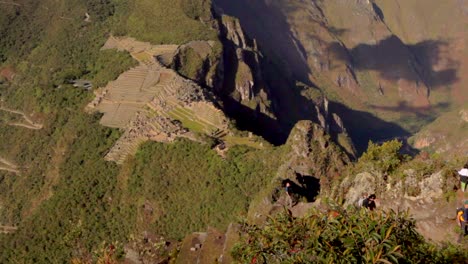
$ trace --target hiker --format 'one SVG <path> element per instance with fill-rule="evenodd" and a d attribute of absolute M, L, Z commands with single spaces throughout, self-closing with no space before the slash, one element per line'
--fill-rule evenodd
<path fill-rule="evenodd" d="M 370 196 L 365 199 L 364 199 L 363 203 L 363 207 L 367 208 L 372 211 L 376 208 L 376 204 L 375 202 L 376 196 L 375 194 L 371 194 Z"/>
<path fill-rule="evenodd" d="M 285 191 L 287 195 L 287 206 L 291 207 L 293 203 L 292 196 L 291 197 L 292 191 L 292 187 L 290 182 L 288 180 L 285 185 Z"/>
<path fill-rule="evenodd" d="M 467 227 L 468 215 L 468 200 L 465 200 L 464 205 L 464 207 L 462 208 L 457 209 L 457 223 L 458 225 L 461 229 L 461 231 L 457 242 L 460 243 L 463 237 L 467 235 L 468 233 L 468 229 L 467 231 L 468 225 Z"/>
<path fill-rule="evenodd" d="M 358 208 L 362 208 L 363 206 L 364 201 L 367 197 L 368 194 L 367 193 L 363 193 L 362 195 L 357 202 L 357 204 L 356 204 Z"/>
<path fill-rule="evenodd" d="M 460 175 L 461 187 L 462 191 L 465 192 L 468 181 L 468 161 L 464 166 L 458 173 Z"/>

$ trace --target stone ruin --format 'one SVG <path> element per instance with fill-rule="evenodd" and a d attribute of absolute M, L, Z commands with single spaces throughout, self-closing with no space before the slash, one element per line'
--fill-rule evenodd
<path fill-rule="evenodd" d="M 109 82 L 106 87 L 95 90 L 96 98 L 86 106 L 88 111 L 97 111 L 104 114 L 100 121 L 102 125 L 110 127 L 123 129 L 124 133 L 104 158 L 110 161 L 114 161 L 120 164 L 124 162 L 127 156 L 135 153 L 140 143 L 149 140 L 161 142 L 170 142 L 180 137 L 195 139 L 195 133 L 200 133 L 219 138 L 228 134 L 228 120 L 222 111 L 216 107 L 214 95 L 194 82 L 181 76 L 173 70 L 165 66 L 175 55 L 179 46 L 175 45 L 151 45 L 150 43 L 137 41 L 132 38 L 118 38 L 111 36 L 105 44 L 102 49 L 115 49 L 129 52 L 140 64 L 123 73 L 114 81 Z"/>

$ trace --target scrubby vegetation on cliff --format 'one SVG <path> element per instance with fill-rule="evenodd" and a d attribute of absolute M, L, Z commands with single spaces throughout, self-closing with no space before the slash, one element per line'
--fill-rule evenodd
<path fill-rule="evenodd" d="M 302 218 L 294 218 L 285 213 L 277 215 L 271 218 L 262 226 L 244 224 L 243 229 L 245 233 L 238 244 L 233 249 L 233 256 L 240 263 L 381 263 L 464 263 L 468 255 L 467 251 L 451 246 L 445 246 L 439 247 L 429 243 L 415 230 L 415 221 L 410 219 L 406 213 L 384 212 L 370 212 L 366 210 L 357 211 L 353 207 L 345 210 L 336 207 L 326 212 L 314 211 Z"/>
<path fill-rule="evenodd" d="M 82 111 L 93 95 L 90 91 L 72 87 L 70 81 L 77 79 L 89 80 L 96 89 L 136 64 L 128 53 L 100 49 L 109 34 L 127 35 L 155 43 L 185 43 L 192 40 L 214 40 L 213 57 L 222 53 L 216 30 L 211 27 L 210 0 L 162 0 L 44 1 L 18 0 L 19 5 L 2 5 L 0 21 L 0 69 L 7 67 L 16 73 L 15 78 L 0 77 L 0 98 L 3 105 L 23 111 L 44 126 L 36 130 L 8 125 L 12 118 L 2 112 L 0 127 L 0 157 L 6 156 L 18 165 L 19 174 L 0 171 L 0 225 L 14 225 L 13 234 L 0 234 L 0 263 L 65 263 L 72 259 L 91 262 L 95 251 L 111 243 L 121 251 L 133 235 L 140 237 L 142 233 L 178 240 L 190 233 L 213 226 L 222 230 L 239 216 L 245 216 L 253 199 L 261 200 L 257 194 L 267 191 L 275 177 L 299 176 L 320 179 L 325 194 L 342 173 L 358 169 L 373 170 L 398 176 L 408 163 L 398 152 L 401 144 L 392 142 L 379 146 L 372 144 L 355 168 L 343 168 L 348 161 L 320 126 L 302 122 L 287 146 L 273 147 L 260 141 L 251 144 L 265 149 L 235 146 L 220 156 L 211 145 L 181 139 L 169 145 L 151 142 L 142 145 L 136 156 L 128 160 L 121 167 L 103 158 L 122 132 L 100 126 L 99 117 Z M 463 256 L 457 249 L 449 247 L 440 250 L 428 244 L 413 230 L 414 222 L 400 215 L 369 215 L 359 212 L 353 214 L 344 212 L 332 219 L 316 211 L 310 218 L 292 218 L 284 214 L 268 221 L 266 230 L 250 225 L 243 226 L 248 238 L 273 242 L 269 245 L 243 243 L 234 252 L 239 261 L 263 260 L 295 262 L 304 259 L 372 260 L 378 260 L 378 254 L 393 262 L 414 251 L 414 261 L 432 258 L 443 262 Z M 175 68 L 188 77 L 198 80 L 200 67 L 214 77 L 220 58 L 201 58 L 190 49 L 179 54 L 182 63 Z M 416 170 L 422 178 L 439 166 L 422 162 Z M 359 237 L 366 250 L 350 241 L 347 235 Z M 377 232 L 375 236 L 365 237 L 369 229 Z M 295 251 L 306 246 L 315 246 L 311 249 Z M 320 255 L 332 249 L 332 255 Z M 230 135 L 232 141 L 240 139 Z"/>

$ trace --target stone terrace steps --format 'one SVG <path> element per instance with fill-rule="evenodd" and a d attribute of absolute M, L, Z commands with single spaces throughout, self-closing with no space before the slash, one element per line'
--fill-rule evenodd
<path fill-rule="evenodd" d="M 140 90 L 143 91 L 149 91 L 154 92 L 155 90 L 155 86 L 158 82 L 160 78 L 160 72 L 152 67 L 148 70 L 148 71 Z"/>
<path fill-rule="evenodd" d="M 219 138 L 217 139 L 225 137 L 228 133 L 228 131 L 220 129 L 218 129 L 212 133 L 211 136 L 215 138 Z"/>
<path fill-rule="evenodd" d="M 122 153 L 116 162 L 116 163 L 120 165 L 124 163 L 127 157 L 136 153 L 138 149 L 139 145 L 146 141 L 147 139 L 146 137 L 139 138 L 129 145 L 127 149 Z"/>
<path fill-rule="evenodd" d="M 162 86 L 162 88 L 167 95 L 172 96 L 170 95 L 174 96 L 176 95 L 177 87 L 177 85 L 175 81 L 172 81 L 167 84 Z"/>
<path fill-rule="evenodd" d="M 125 135 L 120 138 L 105 157 L 105 160 L 117 162 L 115 163 L 119 164 L 123 164 L 128 155 L 136 153 L 138 146 L 142 143 L 147 140 L 147 138 L 142 136 L 138 136 L 130 139 L 131 138 L 126 138 Z"/>
<path fill-rule="evenodd" d="M 204 128 L 204 132 L 209 134 L 214 130 L 217 128 L 211 124 L 199 119 L 196 115 L 187 111 L 182 107 L 176 107 L 170 111 L 170 115 L 172 115 L 177 118 L 179 118 L 179 121 L 188 120 L 197 123 Z"/>

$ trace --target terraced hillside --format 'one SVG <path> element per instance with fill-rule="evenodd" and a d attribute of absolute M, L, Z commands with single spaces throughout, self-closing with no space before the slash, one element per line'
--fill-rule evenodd
<path fill-rule="evenodd" d="M 92 111 L 97 111 L 105 113 L 99 122 L 105 126 L 124 129 L 124 134 L 116 143 L 106 156 L 107 160 L 115 161 L 121 164 L 129 154 L 135 154 L 139 144 L 147 140 L 162 142 L 170 142 L 179 137 L 184 137 L 196 140 L 199 133 L 218 139 L 224 139 L 231 143 L 242 142 L 246 144 L 255 145 L 248 139 L 243 141 L 229 133 L 228 127 L 229 121 L 221 110 L 216 107 L 214 95 L 201 87 L 194 82 L 181 76 L 173 70 L 164 66 L 170 64 L 179 47 L 178 45 L 153 45 L 130 38 L 122 38 L 110 37 L 102 49 L 117 49 L 121 51 L 128 51 L 134 59 L 138 61 L 139 65 L 121 74 L 115 81 L 109 82 L 107 86 L 96 91 L 96 98 L 86 107 Z M 211 45 L 207 41 L 204 46 Z M 206 53 L 206 48 L 201 51 Z"/>

